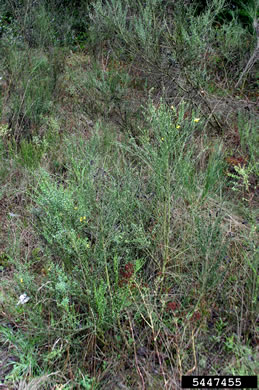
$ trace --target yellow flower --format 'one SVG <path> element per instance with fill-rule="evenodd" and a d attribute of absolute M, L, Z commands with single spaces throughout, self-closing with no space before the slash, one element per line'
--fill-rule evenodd
<path fill-rule="evenodd" d="M 164 141 L 164 137 L 162 137 L 161 140 Z"/>
<path fill-rule="evenodd" d="M 178 129 L 182 126 L 178 125 L 177 124 L 176 129 Z"/>
<path fill-rule="evenodd" d="M 83 220 L 86 220 L 86 216 L 85 217 L 84 215 Z"/>
<path fill-rule="evenodd" d="M 78 208 L 79 207 L 74 207 L 74 210 L 77 210 Z"/>
<path fill-rule="evenodd" d="M 197 123 L 200 121 L 200 118 L 194 118 L 194 122 Z"/>
<path fill-rule="evenodd" d="M 83 217 L 80 217 L 80 222 L 84 221 L 83 220 Z"/>
<path fill-rule="evenodd" d="M 170 108 L 174 111 L 175 111 L 175 108 L 172 104 Z"/>
<path fill-rule="evenodd" d="M 88 242 L 86 245 L 86 248 L 90 248 L 90 244 Z"/>
<path fill-rule="evenodd" d="M 20 282 L 23 283 L 23 278 L 20 278 Z"/>

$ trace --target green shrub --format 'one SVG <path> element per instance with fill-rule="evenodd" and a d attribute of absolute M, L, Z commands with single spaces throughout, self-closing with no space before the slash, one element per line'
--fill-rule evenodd
<path fill-rule="evenodd" d="M 210 2 L 202 13 L 189 1 L 92 1 L 88 14 L 74 18 L 91 3 L 73 1 L 75 10 L 65 1 L 38 2 L 28 1 L 8 3 L 18 17 L 2 30 L 1 65 L 7 88 L 3 92 L 1 107 L 0 146 L 1 168 L 0 211 L 3 234 L 0 264 L 1 280 L 0 299 L 3 313 L 0 342 L 18 356 L 7 380 L 10 386 L 55 388 L 62 383 L 64 389 L 83 388 L 112 388 L 118 384 L 130 388 L 174 388 L 183 372 L 206 374 L 243 373 L 248 375 L 254 370 L 258 280 L 256 270 L 257 229 L 256 216 L 257 136 L 252 104 L 248 103 L 250 112 L 219 124 L 224 136 L 216 135 L 210 120 L 217 112 L 217 104 L 210 109 L 213 98 L 207 93 L 208 88 L 226 97 L 226 84 L 229 92 L 254 41 L 254 36 L 235 17 L 218 23 L 224 7 L 222 0 Z M 84 46 L 89 39 L 98 56 L 93 59 L 83 51 L 68 52 L 69 48 L 81 42 Z M 219 78 L 232 67 L 233 73 L 224 79 Z M 85 29 L 81 38 L 77 35 L 82 25 Z M 230 164 L 241 160 L 242 165 Z"/>

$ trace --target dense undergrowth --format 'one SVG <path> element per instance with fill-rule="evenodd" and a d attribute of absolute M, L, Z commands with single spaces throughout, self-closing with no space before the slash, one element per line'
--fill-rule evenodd
<path fill-rule="evenodd" d="M 28 0 L 0 2 L 1 97 L 0 102 L 0 211 L 1 225 L 0 248 L 0 383 L 11 389 L 180 389 L 182 375 L 258 375 L 258 311 L 258 282 L 256 253 L 258 249 L 258 160 L 257 101 L 255 56 L 258 37 L 256 0 L 230 9 L 230 2 L 215 0 L 204 8 L 197 2 L 151 0 L 147 2 L 122 0 L 73 2 L 37 2 Z"/>

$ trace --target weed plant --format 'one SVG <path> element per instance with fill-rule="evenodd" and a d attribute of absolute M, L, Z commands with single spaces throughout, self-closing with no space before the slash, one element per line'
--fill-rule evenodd
<path fill-rule="evenodd" d="M 211 160 L 203 173 L 196 173 L 195 166 L 194 143 L 201 130 L 202 125 L 195 112 L 191 120 L 183 120 L 185 107 L 184 102 L 178 109 L 168 108 L 161 102 L 157 109 L 150 103 L 146 113 L 149 129 L 140 129 L 140 139 L 129 138 L 127 145 L 118 143 L 110 133 L 108 142 L 105 133 L 111 130 L 100 123 L 95 130 L 96 134 L 87 142 L 80 138 L 68 137 L 64 144 L 66 148 L 66 179 L 59 183 L 44 170 L 38 170 L 37 183 L 31 194 L 34 206 L 32 222 L 41 240 L 41 245 L 48 254 L 48 264 L 43 265 L 43 283 L 39 294 L 32 279 L 22 276 L 20 286 L 28 292 L 35 303 L 24 308 L 14 309 L 30 318 L 27 328 L 29 334 L 38 333 L 37 347 L 42 349 L 47 341 L 44 322 L 48 322 L 48 343 L 54 343 L 58 339 L 80 352 L 81 345 L 73 340 L 85 332 L 97 338 L 97 345 L 107 345 L 107 332 L 114 332 L 124 340 L 130 351 L 132 342 L 127 327 L 140 326 L 143 319 L 148 325 L 149 331 L 156 341 L 159 334 L 162 339 L 168 337 L 164 332 L 177 333 L 179 340 L 175 342 L 175 353 L 170 352 L 170 365 L 182 366 L 186 356 L 179 351 L 185 349 L 188 342 L 180 333 L 190 337 L 193 321 L 198 321 L 205 332 L 206 326 L 201 320 L 208 315 L 210 306 L 215 298 L 215 291 L 219 294 L 216 300 L 227 301 L 231 286 L 226 276 L 228 272 L 225 260 L 230 249 L 222 231 L 223 215 L 213 218 L 203 211 L 204 205 L 212 195 L 220 209 L 224 206 L 215 190 L 223 175 L 223 163 L 217 167 L 218 176 L 211 173 Z M 51 360 L 57 368 L 63 362 L 65 350 L 50 358 L 43 355 L 47 371 Z M 170 325 L 170 313 L 181 308 L 186 311 L 186 322 L 181 316 Z M 182 226 L 179 230 L 177 212 L 181 214 Z M 31 266 L 25 265 L 24 275 L 30 274 Z M 184 212 L 184 202 L 193 205 Z M 253 270 L 244 265 L 248 274 Z M 127 315 L 133 321 L 127 325 Z M 163 374 L 166 380 L 170 370 Z M 216 161 L 220 162 L 220 149 Z M 153 349 L 159 348 L 155 341 Z M 133 158 L 134 164 L 129 162 Z"/>
<path fill-rule="evenodd" d="M 221 133 L 215 131 L 208 116 L 213 117 L 217 104 L 207 116 L 210 92 L 213 88 L 232 90 L 254 40 L 254 35 L 235 19 L 217 24 L 225 2 L 212 1 L 200 15 L 189 2 L 176 2 L 170 6 L 159 0 L 144 3 L 113 0 L 109 2 L 91 1 L 87 16 L 91 22 L 82 51 L 68 52 L 74 47 L 67 31 L 74 21 L 64 10 L 57 26 L 56 3 L 38 5 L 27 0 L 20 9 L 11 4 L 20 30 L 20 39 L 11 21 L 9 30 L 3 20 L 1 72 L 7 80 L 1 98 L 0 156 L 0 203 L 1 231 L 0 252 L 0 361 L 8 354 L 10 365 L 0 369 L 5 384 L 22 388 L 70 389 L 145 388 L 180 388 L 181 375 L 253 375 L 257 373 L 256 363 L 258 282 L 256 250 L 258 245 L 256 212 L 258 171 L 256 122 L 252 102 L 249 114 L 233 115 L 233 126 L 229 130 L 227 121 L 221 123 Z M 194 93 L 204 99 L 192 101 Z M 232 66 L 233 74 L 225 76 Z M 56 12 L 51 18 L 50 9 Z"/>
<path fill-rule="evenodd" d="M 128 58 L 143 68 L 153 78 L 153 84 L 162 78 L 167 85 L 175 76 L 176 69 L 187 72 L 198 88 L 203 88 L 220 68 L 218 76 L 224 83 L 226 73 L 230 73 L 232 81 L 236 79 L 244 66 L 244 59 L 249 51 L 254 49 L 255 31 L 249 32 L 233 15 L 232 22 L 224 22 L 219 27 L 217 19 L 224 8 L 225 1 L 214 0 L 199 16 L 195 12 L 195 5 L 185 6 L 177 2 L 173 8 L 174 17 L 172 21 L 172 12 L 167 13 L 167 6 L 163 6 L 161 1 L 153 1 L 143 5 L 137 2 L 133 14 L 129 2 L 113 0 L 110 4 L 99 1 L 91 5 L 90 19 L 92 23 L 89 29 L 93 47 L 98 48 L 98 42 L 106 42 L 107 46 L 113 49 L 113 54 L 118 58 Z M 163 66 L 167 61 L 167 69 Z M 226 88 L 232 88 L 228 84 Z"/>

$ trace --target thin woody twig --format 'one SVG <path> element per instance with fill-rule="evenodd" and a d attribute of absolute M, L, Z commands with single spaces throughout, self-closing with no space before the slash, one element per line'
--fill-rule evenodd
<path fill-rule="evenodd" d="M 130 326 L 133 342 L 134 353 L 136 365 L 137 370 L 139 375 L 141 379 L 142 385 L 142 390 L 145 390 L 145 382 L 142 374 L 138 363 L 138 359 L 136 350 L 134 334 L 131 318 L 130 314 L 128 313 L 127 313 L 128 315 Z"/>
<path fill-rule="evenodd" d="M 255 63 L 258 59 L 259 49 L 259 25 L 257 20 L 255 18 L 253 25 L 256 32 L 257 40 L 257 44 L 254 50 L 252 55 L 247 63 L 247 64 L 245 68 L 241 74 L 238 81 L 235 86 L 237 88 L 240 84 L 243 78 L 252 68 Z"/>

